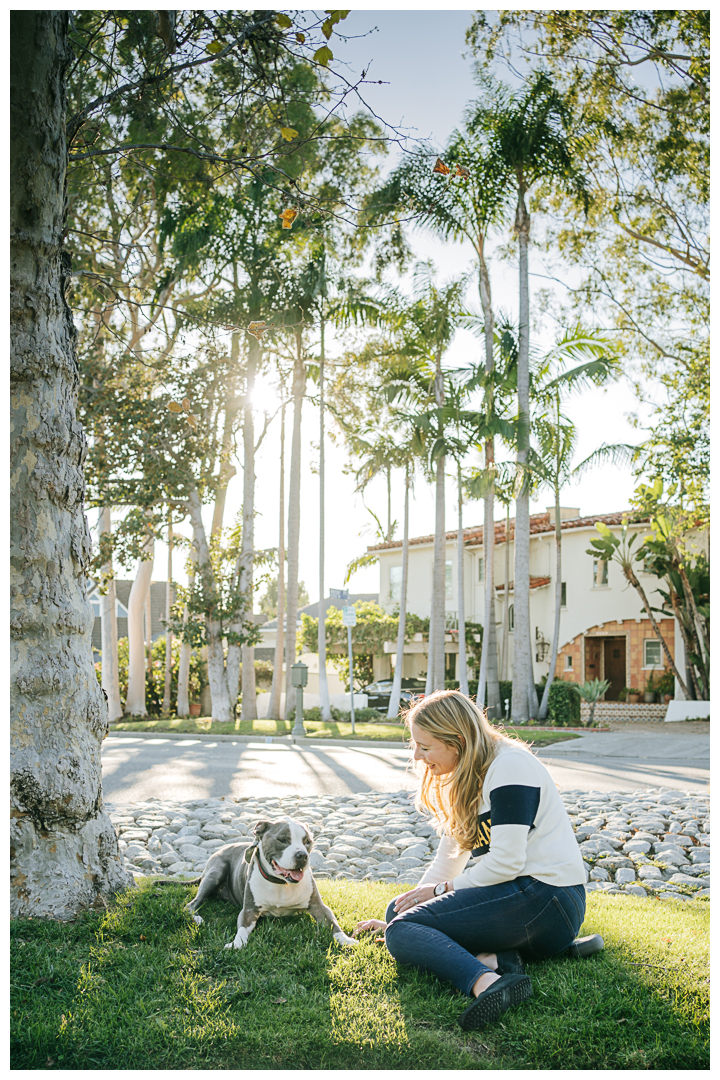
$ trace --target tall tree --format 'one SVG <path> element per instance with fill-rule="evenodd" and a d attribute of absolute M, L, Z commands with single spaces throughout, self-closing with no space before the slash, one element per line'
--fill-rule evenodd
<path fill-rule="evenodd" d="M 571 117 L 565 102 L 545 72 L 538 72 L 516 93 L 495 82 L 486 80 L 486 96 L 471 110 L 468 120 L 470 130 L 486 132 L 490 150 L 515 184 L 517 198 L 514 227 L 518 246 L 519 291 L 519 320 L 517 376 L 518 422 L 517 467 L 524 477 L 528 454 L 530 409 L 529 390 L 530 371 L 529 364 L 530 340 L 528 249 L 530 232 L 530 217 L 526 196 L 534 184 L 553 181 L 581 196 L 585 189 L 584 181 L 575 164 L 575 147 L 569 130 Z M 529 491 L 526 484 L 519 494 L 516 503 L 515 554 L 515 648 L 513 668 L 513 718 L 522 724 L 536 714 L 538 706 L 532 670 L 529 604 L 529 546 L 530 540 Z"/>
<path fill-rule="evenodd" d="M 16 916 L 67 918 L 131 883 L 119 857 L 114 829 L 102 805 L 100 747 L 108 726 L 108 711 L 94 671 L 90 641 L 93 615 L 84 591 L 90 544 L 83 512 L 85 437 L 76 417 L 78 376 L 72 318 L 65 297 L 70 262 L 62 246 L 65 223 L 66 117 L 65 71 L 69 59 L 67 11 L 11 11 L 11 280 L 12 296 L 11 319 L 11 613 L 12 643 L 11 708 L 11 913 Z"/>

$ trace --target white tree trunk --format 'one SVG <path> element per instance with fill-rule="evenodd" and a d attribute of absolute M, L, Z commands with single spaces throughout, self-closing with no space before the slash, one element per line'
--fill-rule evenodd
<path fill-rule="evenodd" d="M 223 632 L 221 622 L 206 615 L 205 623 L 208 671 L 212 703 L 212 719 L 222 722 L 234 721 L 234 705 L 230 701 L 223 649 Z M 197 490 L 190 490 L 188 500 L 199 573 L 209 594 L 208 599 L 212 608 L 217 597 L 217 586 L 211 564 L 209 548 L 202 518 L 202 510 Z"/>
<path fill-rule="evenodd" d="M 268 718 L 281 719 L 281 699 L 283 683 L 283 671 L 285 632 L 285 508 L 284 488 L 285 484 L 285 405 L 281 411 L 280 454 L 279 517 L 278 570 L 278 589 L 276 623 L 276 637 L 271 688 L 267 714 Z"/>
<path fill-rule="evenodd" d="M 394 678 L 387 714 L 388 718 L 393 718 L 398 715 L 400 706 L 400 693 L 402 686 L 402 673 L 404 658 L 404 648 L 407 604 L 408 571 L 409 555 L 409 504 L 410 482 L 410 465 L 409 460 L 406 466 L 405 483 L 404 521 L 399 615 Z"/>
<path fill-rule="evenodd" d="M 484 580 L 485 598 L 483 636 L 480 671 L 478 681 L 478 704 L 487 705 L 488 715 L 496 719 L 502 714 L 498 676 L 497 639 L 495 617 L 494 544 L 494 515 L 495 493 L 493 477 L 484 498 Z M 494 316 L 492 305 L 490 277 L 484 255 L 484 234 L 478 238 L 477 246 L 479 257 L 479 289 L 484 320 L 485 366 L 487 374 L 494 371 Z M 485 441 L 485 464 L 489 474 L 494 468 L 495 460 L 494 440 L 492 436 Z M 492 388 L 486 390 L 486 402 L 489 414 L 493 404 Z"/>
<path fill-rule="evenodd" d="M 500 680 L 506 681 L 508 677 L 509 661 L 509 614 L 510 600 L 509 596 L 510 572 L 510 506 L 509 501 L 506 508 L 505 537 L 504 560 L 504 601 L 502 631 L 502 654 Z M 505 702 L 501 701 L 503 716 L 505 711 Z"/>
<path fill-rule="evenodd" d="M 112 560 L 103 565 L 103 572 L 106 576 L 105 586 L 106 590 L 100 601 L 101 615 L 101 685 L 107 695 L 108 713 L 110 723 L 122 717 L 122 707 L 120 699 L 116 591 Z M 98 521 L 98 534 L 111 533 L 111 507 L 103 507 L 100 511 Z"/>
<path fill-rule="evenodd" d="M 152 621 L 151 592 L 152 580 L 150 580 L 145 600 L 144 623 L 145 649 L 146 668 L 149 681 L 152 676 Z"/>
<path fill-rule="evenodd" d="M 115 831 L 103 808 L 100 749 L 108 728 L 108 712 L 94 669 L 91 641 L 93 614 L 85 591 L 91 540 L 83 512 L 85 436 L 76 416 L 78 376 L 72 315 L 64 297 L 71 265 L 62 245 L 65 222 L 66 100 L 64 74 L 71 61 L 67 10 L 14 10 L 10 12 L 11 170 L 11 316 L 10 603 L 11 654 L 10 677 L 11 917 L 69 919 L 133 882 L 121 864 Z"/>
<path fill-rule="evenodd" d="M 446 630 L 445 607 L 446 590 L 445 579 L 446 547 L 445 512 L 445 456 L 439 456 L 436 463 L 436 505 L 433 574 L 433 591 L 430 651 L 432 661 L 428 668 L 428 672 L 432 671 L 431 692 L 444 689 L 445 679 L 445 634 Z"/>
<path fill-rule="evenodd" d="M 530 717 L 529 685 L 531 676 L 528 666 L 530 651 L 529 584 L 529 552 L 530 536 L 529 513 L 529 490 L 524 471 L 529 443 L 529 314 L 528 247 L 530 220 L 525 204 L 524 193 L 521 189 L 518 198 L 515 227 L 518 237 L 519 261 L 519 327 L 517 381 L 518 387 L 518 419 L 520 428 L 517 447 L 517 460 L 522 486 L 516 502 L 514 591 L 514 637 L 512 716 L 515 723 L 526 723 Z"/>
<path fill-rule="evenodd" d="M 294 403 L 288 514 L 288 564 L 286 654 L 286 696 L 285 717 L 295 706 L 295 691 L 291 679 L 291 668 L 295 661 L 296 652 L 298 596 L 300 507 L 301 459 L 301 426 L 303 398 L 305 390 L 305 370 L 303 361 L 301 331 L 296 330 L 296 355 L 293 376 L 293 405 Z"/>
<path fill-rule="evenodd" d="M 129 716 L 148 716 L 145 700 L 146 678 L 145 633 L 144 627 L 146 603 L 151 583 L 154 561 L 154 538 L 150 537 L 144 546 L 145 556 L 139 563 L 130 593 L 128 604 L 128 646 L 129 652 L 128 687 L 124 713 Z"/>
<path fill-rule="evenodd" d="M 548 676 L 538 714 L 538 719 L 546 719 L 548 714 L 548 705 L 550 688 L 554 679 L 557 660 L 560 630 L 562 590 L 562 538 L 560 504 L 560 492 L 556 488 L 555 497 L 555 543 L 556 547 L 555 592 L 555 613 L 553 633 L 550 655 L 550 664 Z"/>
<path fill-rule="evenodd" d="M 254 545 L 255 443 L 252 396 L 259 353 L 260 343 L 251 335 L 249 341 L 246 391 L 243 422 L 244 467 L 243 472 L 243 519 L 240 573 L 240 587 L 247 600 L 247 606 L 243 614 L 246 620 L 251 620 L 253 609 Z M 257 719 L 257 705 L 254 645 L 243 644 L 241 648 L 242 668 L 242 691 L 241 720 L 250 721 Z"/>
<path fill-rule="evenodd" d="M 320 335 L 320 356 L 319 379 L 320 406 L 319 461 L 319 589 L 318 632 L 318 661 L 320 706 L 322 719 L 327 722 L 331 720 L 330 702 L 327 677 L 324 591 L 325 545 L 325 465 L 324 442 L 324 394 L 325 330 L 324 318 L 321 314 Z"/>
<path fill-rule="evenodd" d="M 462 694 L 469 696 L 465 631 L 464 576 L 464 544 L 462 502 L 462 477 L 460 465 L 458 463 L 458 533 L 457 544 L 458 562 L 457 577 L 458 599 L 458 673 L 459 689 Z"/>
<path fill-rule="evenodd" d="M 172 654 L 172 632 L 169 625 L 171 616 L 172 598 L 172 547 L 173 543 L 172 526 L 172 519 L 170 518 L 168 526 L 168 552 L 167 571 L 165 617 L 166 624 L 165 631 L 165 640 L 166 644 L 165 655 L 165 676 L 162 708 L 163 714 L 169 714 L 171 705 Z"/>
<path fill-rule="evenodd" d="M 177 701 L 176 712 L 179 717 L 189 717 L 189 678 L 192 647 L 183 640 L 180 647 L 178 678 Z M 194 582 L 194 567 L 196 560 L 195 548 L 191 547 L 189 561 L 192 568 L 188 574 L 190 588 Z M 183 623 L 187 625 L 189 614 L 186 605 L 183 614 Z"/>

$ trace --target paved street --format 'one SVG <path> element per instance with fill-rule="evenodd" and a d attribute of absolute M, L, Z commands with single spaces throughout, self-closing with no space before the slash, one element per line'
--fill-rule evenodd
<path fill-rule="evenodd" d="M 415 787 L 413 777 L 407 770 L 408 754 L 405 749 L 388 747 L 296 746 L 276 742 L 211 740 L 191 738 L 175 739 L 118 733 L 110 735 L 103 744 L 103 790 L 107 803 L 140 801 L 153 797 L 165 799 L 288 794 L 338 794 L 368 791 L 393 791 Z M 685 732 L 673 725 L 670 730 L 591 733 L 566 743 L 553 744 L 538 753 L 561 790 L 575 789 L 602 791 L 663 787 L 707 792 L 709 780 L 709 732 Z"/>

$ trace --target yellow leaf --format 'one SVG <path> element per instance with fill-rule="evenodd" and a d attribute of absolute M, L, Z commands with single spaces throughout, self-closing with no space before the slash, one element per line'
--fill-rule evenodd
<path fill-rule="evenodd" d="M 434 166 L 433 171 L 442 175 L 449 175 L 450 171 L 449 167 L 438 157 Z"/>
<path fill-rule="evenodd" d="M 211 41 L 207 47 L 207 51 L 212 54 L 216 54 L 222 51 L 224 47 L 222 43 L 218 41 Z"/>
<path fill-rule="evenodd" d="M 455 172 L 455 176 L 466 178 L 470 176 L 469 170 L 465 166 L 456 165 Z"/>
<path fill-rule="evenodd" d="M 334 58 L 332 52 L 328 46 L 321 46 L 314 54 L 313 59 L 319 64 L 323 66 L 327 66 L 329 62 Z"/>
<path fill-rule="evenodd" d="M 254 336 L 257 340 L 261 340 L 262 336 L 267 329 L 267 324 L 263 321 L 259 321 L 257 322 L 251 322 L 247 328 L 247 332 Z"/>
<path fill-rule="evenodd" d="M 197 417 L 192 414 L 187 414 L 186 419 L 193 431 L 197 431 Z"/>
<path fill-rule="evenodd" d="M 287 208 L 279 215 L 282 220 L 282 229 L 291 229 L 294 221 L 298 215 L 298 210 L 294 208 Z"/>
<path fill-rule="evenodd" d="M 182 402 L 182 406 L 185 411 L 189 412 L 191 405 L 191 404 L 190 400 L 186 397 L 185 397 Z"/>
<path fill-rule="evenodd" d="M 292 20 L 286 15 L 282 13 L 277 15 L 276 20 L 278 26 L 284 29 L 289 29 L 292 25 Z"/>
<path fill-rule="evenodd" d="M 295 36 L 296 40 L 299 44 L 304 44 L 306 40 L 306 34 L 298 32 Z"/>
<path fill-rule="evenodd" d="M 329 19 L 322 24 L 322 32 L 328 41 L 333 32 L 333 22 Z"/>
<path fill-rule="evenodd" d="M 299 135 L 298 131 L 292 128 L 284 127 L 281 130 L 281 137 L 287 141 L 291 141 Z"/>
<path fill-rule="evenodd" d="M 182 406 L 178 403 L 174 401 L 170 401 L 167 405 L 167 409 L 173 413 L 180 413 L 183 411 Z"/>

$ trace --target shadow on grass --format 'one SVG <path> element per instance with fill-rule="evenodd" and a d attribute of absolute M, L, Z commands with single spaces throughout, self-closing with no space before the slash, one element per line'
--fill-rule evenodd
<path fill-rule="evenodd" d="M 204 926 L 197 927 L 183 909 L 195 888 L 174 883 L 161 888 L 149 881 L 120 897 L 108 913 L 90 913 L 69 924 L 29 919 L 12 923 L 12 1069 L 385 1069 L 389 1068 L 464 1069 L 708 1069 L 706 906 L 592 896 L 584 932 L 601 932 L 607 941 L 606 952 L 585 961 L 553 960 L 528 966 L 533 985 L 533 998 L 481 1033 L 465 1034 L 456 1025 L 467 999 L 432 976 L 398 966 L 383 946 L 366 939 L 353 950 L 343 949 L 306 914 L 260 921 L 244 951 L 225 950 L 235 933 L 237 910 L 217 900 L 203 905 Z M 389 899 L 400 890 L 398 884 L 322 881 L 320 890 L 348 933 L 360 917 L 381 917 Z"/>

